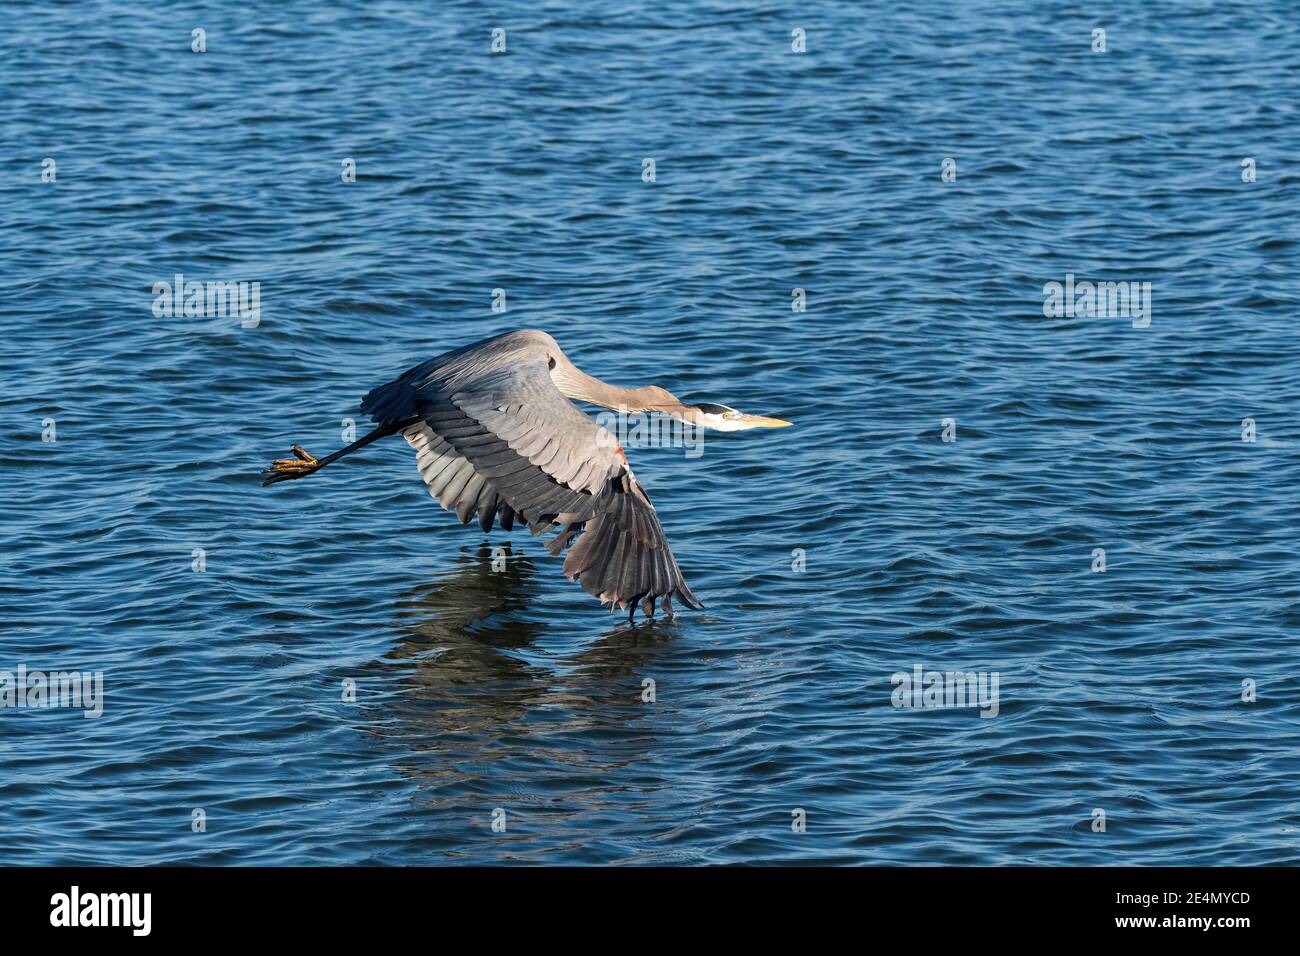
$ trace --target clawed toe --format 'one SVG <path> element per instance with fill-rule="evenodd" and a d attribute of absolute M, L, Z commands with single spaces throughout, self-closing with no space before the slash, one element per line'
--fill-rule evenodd
<path fill-rule="evenodd" d="M 263 469 L 262 474 L 270 476 L 263 481 L 263 485 L 304 476 L 313 472 L 320 467 L 319 460 L 304 449 L 296 444 L 291 447 L 296 458 L 274 460 L 269 467 Z"/>

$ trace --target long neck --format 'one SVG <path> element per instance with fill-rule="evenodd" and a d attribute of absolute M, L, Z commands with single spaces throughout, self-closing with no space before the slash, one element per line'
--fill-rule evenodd
<path fill-rule="evenodd" d="M 628 388 L 608 384 L 581 371 L 571 361 L 558 362 L 551 374 L 556 385 L 566 397 L 620 411 L 634 412 L 651 411 L 661 412 L 679 417 L 687 410 L 674 395 L 659 387 L 651 386 Z"/>

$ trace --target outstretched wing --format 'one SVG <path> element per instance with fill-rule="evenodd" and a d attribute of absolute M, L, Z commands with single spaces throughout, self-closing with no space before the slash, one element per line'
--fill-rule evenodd
<path fill-rule="evenodd" d="M 556 556 L 567 550 L 564 573 L 602 601 L 652 615 L 657 601 L 670 614 L 674 597 L 690 608 L 702 607 L 680 573 L 652 504 L 636 480 L 616 438 L 573 405 L 550 379 L 547 351 L 559 348 L 542 333 L 514 333 L 431 362 L 368 394 L 361 405 L 380 424 L 420 417 L 402 432 L 417 451 L 419 466 L 432 494 L 466 524 L 474 512 L 486 531 L 497 513 L 507 529 L 517 514 L 535 534 L 558 529 L 547 549 Z"/>

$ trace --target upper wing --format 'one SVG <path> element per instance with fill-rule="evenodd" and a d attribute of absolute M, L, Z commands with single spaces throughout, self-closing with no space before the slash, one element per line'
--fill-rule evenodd
<path fill-rule="evenodd" d="M 476 510 L 486 530 L 494 513 L 501 513 L 504 527 L 517 513 L 536 534 L 558 527 L 559 533 L 547 547 L 556 556 L 573 542 L 563 563 L 566 575 L 604 602 L 652 613 L 657 599 L 669 614 L 673 596 L 693 609 L 701 606 L 682 576 L 649 499 L 638 484 L 615 437 L 574 406 L 551 382 L 545 349 L 528 340 L 505 354 L 497 348 L 490 362 L 462 350 L 443 366 L 423 372 L 420 368 L 366 396 L 362 407 L 378 421 L 412 412 L 423 420 L 403 432 L 416 448 L 423 476 L 444 507 L 456 510 L 464 523 Z"/>

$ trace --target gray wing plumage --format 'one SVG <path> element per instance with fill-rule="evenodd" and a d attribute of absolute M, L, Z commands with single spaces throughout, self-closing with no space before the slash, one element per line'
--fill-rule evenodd
<path fill-rule="evenodd" d="M 419 419 L 401 431 L 417 452 L 417 463 L 432 495 L 467 524 L 473 514 L 486 532 L 497 515 L 507 531 L 517 516 L 536 534 L 557 530 L 547 549 L 555 556 L 567 550 L 564 573 L 602 601 L 652 615 L 656 602 L 670 614 L 674 597 L 692 609 L 702 607 L 685 582 L 647 495 L 637 482 L 615 437 L 572 404 L 551 381 L 548 358 L 561 352 L 551 336 L 538 332 L 519 332 L 487 340 L 429 361 L 365 395 L 361 408 L 380 425 Z"/>
<path fill-rule="evenodd" d="M 492 484 L 476 472 L 470 462 L 422 420 L 399 432 L 416 451 L 418 468 L 432 495 L 444 509 L 454 512 L 463 524 L 467 524 L 471 516 L 476 515 L 479 526 L 485 532 L 489 532 L 499 514 L 501 526 L 508 531 L 513 527 L 515 512 L 500 496 Z"/>

